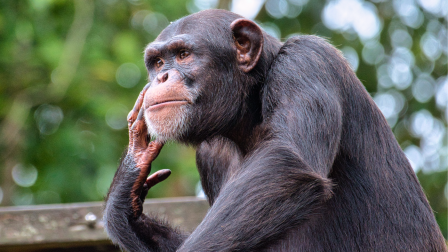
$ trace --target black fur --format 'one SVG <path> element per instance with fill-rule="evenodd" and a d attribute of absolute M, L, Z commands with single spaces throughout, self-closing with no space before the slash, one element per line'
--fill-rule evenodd
<path fill-rule="evenodd" d="M 199 91 L 193 123 L 179 140 L 197 147 L 197 164 L 203 187 L 211 206 L 204 220 L 188 238 L 162 223 L 143 215 L 135 219 L 131 206 L 130 191 L 137 175 L 135 165 L 125 157 L 116 175 L 108 196 L 105 212 L 106 229 L 112 240 L 128 251 L 255 251 L 446 251 L 446 245 L 429 205 L 413 171 L 382 114 L 339 52 L 323 39 L 313 36 L 293 37 L 282 44 L 263 32 L 264 47 L 258 63 L 252 71 L 245 73 L 238 69 L 230 24 L 240 16 L 220 10 L 208 10 L 178 20 L 163 31 L 156 41 L 164 41 L 177 34 L 191 34 L 198 39 L 196 53 L 209 60 L 199 63 L 199 74 L 182 68 L 188 86 Z"/>
<path fill-rule="evenodd" d="M 111 240 L 116 244 L 128 251 L 158 251 L 162 252 L 169 251 L 176 251 L 176 249 L 186 237 L 177 230 L 169 227 L 166 223 L 141 213 L 136 218 L 131 207 L 131 199 L 130 194 L 133 184 L 140 172 L 135 163 L 130 155 L 124 155 L 121 163 L 114 177 L 114 180 L 107 196 L 103 219 L 105 228 Z"/>

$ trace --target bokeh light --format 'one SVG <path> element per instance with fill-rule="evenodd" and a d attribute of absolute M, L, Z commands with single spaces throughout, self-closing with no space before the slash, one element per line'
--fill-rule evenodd
<path fill-rule="evenodd" d="M 219 2 L 218 0 L 189 0 L 186 5 L 187 9 L 190 13 L 195 13 L 204 10 L 214 8 L 216 8 Z"/>
<path fill-rule="evenodd" d="M 41 134 L 46 135 L 50 135 L 54 133 L 58 130 L 59 126 L 62 121 L 64 117 L 63 113 L 61 108 L 57 106 L 46 104 L 44 104 L 39 106 L 39 108 L 35 110 L 34 116 L 37 126 Z"/>
<path fill-rule="evenodd" d="M 418 0 L 419 4 L 427 11 L 439 17 L 445 17 L 446 19 L 448 12 L 448 1 L 444 0 Z"/>
<path fill-rule="evenodd" d="M 346 58 L 350 65 L 353 71 L 356 72 L 358 68 L 359 64 L 359 58 L 358 54 L 355 49 L 349 46 L 346 46 L 341 49 L 341 50 L 345 58 Z"/>
<path fill-rule="evenodd" d="M 431 32 L 426 32 L 422 37 L 420 41 L 420 45 L 423 52 L 427 57 L 429 60 L 433 61 L 437 60 L 440 56 L 442 52 L 440 43 L 435 34 L 429 33 Z"/>
<path fill-rule="evenodd" d="M 362 41 L 367 41 L 379 35 L 381 27 L 381 22 L 378 16 L 376 7 L 371 3 L 360 0 L 336 0 L 334 1 L 328 1 L 322 12 L 322 19 L 325 25 L 331 29 L 346 32 L 351 30 L 355 31 Z"/>
<path fill-rule="evenodd" d="M 391 127 L 395 126 L 399 114 L 406 105 L 406 100 L 404 96 L 399 92 L 393 89 L 391 89 L 386 92 L 382 93 L 377 93 L 373 98 L 375 102 L 387 120 Z"/>
<path fill-rule="evenodd" d="M 423 103 L 427 102 L 433 97 L 434 93 L 435 85 L 434 80 L 430 75 L 426 73 L 421 73 L 418 77 L 415 81 L 415 82 L 412 86 L 412 93 L 415 99 L 421 103 Z"/>
<path fill-rule="evenodd" d="M 38 172 L 36 168 L 32 165 L 30 165 L 16 164 L 12 170 L 12 177 L 15 183 L 20 186 L 23 187 L 29 187 L 33 185 L 36 181 L 38 176 Z"/>
<path fill-rule="evenodd" d="M 232 1 L 230 9 L 231 11 L 240 15 L 246 18 L 251 19 L 253 20 L 259 12 L 263 5 L 265 1 L 266 0 L 242 0 L 238 1 Z M 247 7 L 250 6 L 250 8 Z"/>
<path fill-rule="evenodd" d="M 163 14 L 155 12 L 151 12 L 145 16 L 142 22 L 142 25 L 144 29 L 145 30 L 149 33 L 154 36 L 157 36 L 165 27 L 169 25 L 169 22 L 167 18 Z"/>
<path fill-rule="evenodd" d="M 301 12 L 303 3 L 299 1 L 295 1 L 279 0 L 267 0 L 265 7 L 268 14 L 272 17 L 277 19 L 285 17 L 290 18 L 294 18 L 298 16 Z"/>
<path fill-rule="evenodd" d="M 396 12 L 397 13 L 398 13 L 400 17 L 402 22 L 408 26 L 415 29 L 419 28 L 423 23 L 423 14 L 420 10 L 415 4 L 414 1 L 404 0 L 394 0 L 393 3 L 394 8 Z"/>
<path fill-rule="evenodd" d="M 128 114 L 130 110 L 125 106 L 122 104 L 116 104 L 107 110 L 105 117 L 106 122 L 108 126 L 115 130 L 119 130 L 123 129 L 127 127 L 127 121 L 126 119 Z"/>
<path fill-rule="evenodd" d="M 135 86 L 135 85 L 139 83 L 141 77 L 141 73 L 139 68 L 138 67 L 138 66 L 132 63 L 124 63 L 117 69 L 116 76 L 116 80 L 119 85 L 126 88 L 131 88 Z"/>
<path fill-rule="evenodd" d="M 371 65 L 375 65 L 379 63 L 384 59 L 385 55 L 384 47 L 377 41 L 376 40 L 372 40 L 365 43 L 365 44 L 362 50 L 362 58 L 366 63 Z"/>
<path fill-rule="evenodd" d="M 422 156 L 421 153 L 420 148 L 414 145 L 410 145 L 412 146 L 409 146 L 404 149 L 404 152 L 408 159 L 414 171 L 414 172 L 418 172 L 421 168 L 423 164 Z"/>
<path fill-rule="evenodd" d="M 281 31 L 277 25 L 271 22 L 267 22 L 259 24 L 264 31 L 270 35 L 278 39 L 281 39 Z"/>

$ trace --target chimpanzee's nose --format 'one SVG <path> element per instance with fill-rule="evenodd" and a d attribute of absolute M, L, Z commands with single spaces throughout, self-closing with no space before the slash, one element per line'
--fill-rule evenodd
<path fill-rule="evenodd" d="M 163 72 L 165 73 L 159 73 L 157 76 L 157 78 L 160 83 L 163 83 L 167 81 L 168 79 L 168 72 Z"/>

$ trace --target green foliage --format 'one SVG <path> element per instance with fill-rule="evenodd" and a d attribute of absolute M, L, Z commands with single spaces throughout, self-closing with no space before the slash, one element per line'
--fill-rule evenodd
<path fill-rule="evenodd" d="M 170 22 L 204 7 L 204 2 L 214 6 L 227 6 L 230 1 L 129 0 L 125 1 L 109 0 L 92 1 L 86 0 L 31 0 L 27 1 L 3 1 L 0 5 L 0 124 L 0 200 L 1 205 L 44 204 L 102 200 L 110 184 L 123 150 L 127 143 L 126 116 L 147 80 L 142 54 L 144 48 Z M 379 35 L 369 39 L 360 38 L 353 28 L 328 29 L 323 11 L 327 1 L 285 0 L 277 1 L 269 0 L 254 19 L 264 28 L 284 40 L 291 34 L 315 34 L 326 37 L 348 57 L 356 55 L 358 62 L 356 73 L 385 114 L 399 142 L 412 161 L 445 236 L 447 228 L 446 170 L 448 165 L 446 119 L 446 102 L 438 92 L 447 92 L 442 89 L 447 75 L 447 46 L 442 33 L 447 31 L 445 18 L 414 3 L 422 20 L 420 25 L 415 25 L 398 12 L 401 1 L 374 1 L 363 4 L 374 10 L 380 21 Z M 172 177 L 149 192 L 149 197 L 165 197 L 194 195 L 199 178 L 195 166 L 194 149 L 172 143 L 166 145 L 152 167 L 153 171 L 168 168 L 173 171 Z M 395 54 L 403 48 L 412 55 L 409 65 L 413 82 L 408 86 L 399 86 L 399 81 L 393 79 Z M 435 93 L 428 99 L 419 98 L 418 81 L 422 74 L 427 74 Z M 429 36 L 437 37 L 442 49 L 440 55 L 423 46 Z M 386 114 L 388 107 L 380 102 L 391 97 L 394 104 L 403 103 L 394 113 Z M 376 48 L 378 56 L 384 56 L 369 61 L 369 48 L 376 40 L 381 46 Z M 430 143 L 436 131 L 441 132 L 443 140 Z M 417 127 L 420 122 L 431 122 L 431 126 Z M 398 30 L 403 31 L 401 37 L 393 34 Z"/>

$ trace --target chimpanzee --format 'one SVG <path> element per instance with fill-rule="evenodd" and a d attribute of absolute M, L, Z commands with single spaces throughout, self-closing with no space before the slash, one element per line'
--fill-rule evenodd
<path fill-rule="evenodd" d="M 106 200 L 104 214 L 105 228 L 110 238 L 123 249 L 131 251 L 446 251 L 445 242 L 427 200 L 411 167 L 383 116 L 340 52 L 324 40 L 315 36 L 295 36 L 282 43 L 265 33 L 257 24 L 225 10 L 207 10 L 180 19 L 170 24 L 145 50 L 145 62 L 151 81 L 145 86 L 128 118 L 129 126 L 129 146 L 116 173 Z M 187 235 L 152 217 L 142 214 L 142 205 L 149 188 L 168 177 L 170 170 L 161 170 L 149 176 L 151 163 L 157 156 L 164 143 L 170 139 L 197 147 L 197 164 L 203 188 L 211 207 L 202 222 L 191 235 Z"/>

